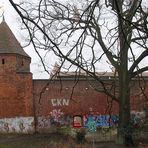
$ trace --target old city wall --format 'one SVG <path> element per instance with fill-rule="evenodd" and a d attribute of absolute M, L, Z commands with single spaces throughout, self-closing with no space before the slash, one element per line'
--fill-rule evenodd
<path fill-rule="evenodd" d="M 46 131 L 52 127 L 52 125 L 73 125 L 74 120 L 73 119 L 74 116 L 80 116 L 87 119 L 87 115 L 92 114 L 94 114 L 98 116 L 103 115 L 104 117 L 109 114 L 109 110 L 112 114 L 117 114 L 118 112 L 118 107 L 117 103 L 114 102 L 111 111 L 107 102 L 108 97 L 105 94 L 94 91 L 94 89 L 90 86 L 86 80 L 81 80 L 77 82 L 72 80 L 63 80 L 65 81 L 55 80 L 51 81 L 45 80 L 34 80 L 33 84 L 34 90 L 34 94 L 35 112 L 37 124 L 37 130 L 42 132 Z"/>
<path fill-rule="evenodd" d="M 17 66 L 16 68 L 17 63 L 16 56 L 12 54 L 13 55 L 2 55 L 0 61 L 1 61 L 0 66 L 0 132 L 22 132 L 26 133 L 33 132 L 34 128 L 33 130 L 34 119 L 32 97 L 33 99 L 32 92 L 32 74 L 30 73 L 25 73 L 17 72 Z"/>
<path fill-rule="evenodd" d="M 112 125 L 116 125 L 118 118 L 118 105 L 116 102 L 110 103 L 111 99 L 109 97 L 102 93 L 95 91 L 88 81 L 82 79 L 78 81 L 75 81 L 71 79 L 57 80 L 59 79 L 51 80 L 32 80 L 32 76 L 27 66 L 27 71 L 22 67 L 26 65 L 24 59 L 22 65 L 22 57 L 17 57 L 12 54 L 7 57 L 7 55 L 1 55 L 0 72 L 0 132 L 10 132 L 31 133 L 35 131 L 42 132 L 48 132 L 56 126 L 63 125 L 74 127 L 75 126 L 83 126 L 87 127 L 88 121 L 93 119 L 97 124 L 97 126 L 102 127 Z M 134 114 L 138 112 L 138 116 L 142 112 L 145 105 L 145 98 L 148 94 L 147 87 L 147 81 L 143 81 L 139 82 L 135 80 L 131 84 L 132 91 L 131 92 L 131 109 Z M 111 123 L 109 123 L 110 117 L 111 113 Z M 140 92 L 145 91 L 145 95 Z M 28 61 L 27 59 L 27 65 L 29 65 Z"/>
<path fill-rule="evenodd" d="M 118 105 L 115 101 L 110 105 L 110 99 L 104 94 L 96 91 L 90 86 L 88 82 L 84 80 L 80 80 L 77 82 L 73 80 L 55 80 L 51 81 L 45 80 L 33 80 L 34 95 L 35 113 L 36 126 L 36 130 L 40 132 L 48 132 L 56 125 L 60 125 L 81 126 L 87 126 L 88 122 L 93 118 L 99 127 L 110 126 L 116 125 L 118 121 Z M 142 95 L 139 88 L 139 84 L 136 80 L 132 82 L 131 106 L 131 110 L 135 118 L 135 114 L 140 113 L 141 117 L 138 118 L 144 118 L 143 111 L 144 106 L 145 102 L 145 98 Z M 109 119 L 111 121 L 109 124 Z M 110 117 L 110 113 L 111 115 L 111 120 Z"/>

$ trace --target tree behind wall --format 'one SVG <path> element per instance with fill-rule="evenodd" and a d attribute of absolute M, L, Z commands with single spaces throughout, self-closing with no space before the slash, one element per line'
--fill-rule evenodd
<path fill-rule="evenodd" d="M 102 85 L 102 91 L 119 103 L 119 117 L 118 140 L 121 144 L 127 143 L 126 135 L 128 130 L 129 136 L 133 133 L 129 132 L 130 126 L 130 82 L 135 77 L 140 78 L 142 73 L 148 70 L 148 66 L 146 64 L 141 66 L 140 65 L 146 58 L 148 55 L 148 7 L 145 0 L 82 0 L 81 2 L 77 1 L 77 4 L 73 1 L 64 2 L 52 0 L 40 0 L 35 3 L 31 2 L 29 3 L 25 2 L 20 5 L 15 4 L 13 0 L 9 0 L 12 5 L 18 13 L 21 18 L 22 22 L 29 33 L 30 41 L 41 58 L 41 60 L 46 71 L 48 70 L 42 58 L 39 53 L 40 50 L 45 50 L 49 52 L 52 52 L 61 59 L 61 68 L 66 61 L 69 65 L 68 70 L 73 65 L 75 65 L 75 71 L 78 72 L 82 69 L 89 76 L 93 77 L 98 83 Z M 101 77 L 96 72 L 102 61 L 106 61 L 106 58 L 112 69 L 115 69 L 115 81 L 118 79 L 118 88 L 115 82 L 111 87 L 107 87 L 101 80 Z M 144 92 L 144 87 L 139 83 L 142 92 Z"/>

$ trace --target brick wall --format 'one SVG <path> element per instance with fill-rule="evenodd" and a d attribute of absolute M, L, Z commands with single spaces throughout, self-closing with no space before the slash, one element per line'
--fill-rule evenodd
<path fill-rule="evenodd" d="M 76 85 L 76 82 L 71 80 L 58 81 L 58 80 L 53 81 L 43 80 L 35 80 L 33 81 L 34 95 L 34 100 L 36 108 L 36 115 L 38 116 L 45 115 L 45 116 L 49 115 L 51 111 L 55 109 L 59 109 L 66 114 L 74 115 L 78 115 L 87 114 L 92 110 L 94 112 L 98 114 L 108 114 L 107 110 L 108 106 L 107 105 L 107 97 L 105 94 L 97 92 L 90 87 L 87 81 L 84 81 L 80 80 Z M 118 107 L 117 103 L 114 102 L 112 110 L 113 113 L 116 114 L 118 113 Z M 46 84 L 49 83 L 49 85 Z"/>
<path fill-rule="evenodd" d="M 2 55 L 1 54 L 0 61 L 0 118 L 4 118 L 24 116 L 33 116 L 33 112 L 32 93 L 32 74 L 30 73 L 16 73 L 16 55 L 12 54 L 6 54 Z"/>
<path fill-rule="evenodd" d="M 88 83 L 87 81 L 80 80 L 76 85 L 76 82 L 72 80 L 61 80 L 63 81 L 57 80 L 52 81 L 48 80 L 34 80 L 33 83 L 34 98 L 35 108 L 36 106 L 35 112 L 37 116 L 43 115 L 44 116 L 49 115 L 52 110 L 57 109 L 61 109 L 64 113 L 73 115 L 76 114 L 88 114 L 90 109 L 96 113 L 103 114 L 108 114 L 107 110 L 108 106 L 107 99 L 109 99 L 105 94 L 95 91 Z M 140 90 L 138 81 L 134 80 L 132 83 L 131 90 L 131 110 L 135 110 L 139 111 L 143 110 L 146 100 L 145 96 L 141 93 L 141 88 Z M 114 102 L 111 110 L 112 114 L 118 114 L 118 103 Z M 148 94 L 148 89 L 144 90 L 146 97 Z M 146 88 L 147 85 L 145 81 Z"/>
<path fill-rule="evenodd" d="M 108 105 L 108 101 L 106 101 L 111 99 L 104 94 L 96 91 L 90 86 L 88 82 L 84 80 L 79 80 L 77 83 L 73 80 L 66 80 L 66 79 L 61 81 L 57 80 L 52 81 L 50 80 L 33 80 L 33 97 L 35 109 L 35 122 L 36 131 L 41 132 L 51 132 L 55 129 L 56 125 L 68 125 L 79 126 L 80 124 L 85 127 L 89 119 L 89 115 L 92 114 L 98 127 L 103 126 L 109 126 L 109 120 L 111 125 L 116 125 L 118 121 L 118 104 L 115 102 L 113 102 L 111 111 Z M 138 81 L 134 80 L 131 87 L 131 113 L 138 113 L 138 112 L 143 114 L 144 105 L 146 101 L 144 96 L 139 95 L 141 94 L 139 89 L 139 85 Z M 80 120 L 79 122 L 75 121 L 75 115 L 78 115 Z M 97 85 L 94 81 L 90 83 L 99 87 L 98 82 Z M 108 88 L 112 81 L 107 81 Z M 109 114 L 109 110 L 112 115 L 110 120 Z M 144 89 L 147 96 L 148 95 L 147 91 L 148 89 Z"/>

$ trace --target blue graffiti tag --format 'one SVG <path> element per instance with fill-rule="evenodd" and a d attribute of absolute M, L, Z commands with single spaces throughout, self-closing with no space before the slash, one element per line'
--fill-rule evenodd
<path fill-rule="evenodd" d="M 84 122 L 82 123 L 84 123 L 84 127 L 88 128 L 89 123 L 93 121 L 94 121 L 97 127 L 103 127 L 114 126 L 118 124 L 118 121 L 119 119 L 117 115 L 110 115 L 112 116 L 106 115 L 85 115 L 85 117 L 83 117 Z"/>
<path fill-rule="evenodd" d="M 97 131 L 97 126 L 96 122 L 93 117 L 94 116 L 89 116 L 88 120 L 85 126 L 88 128 L 89 132 L 93 132 L 92 133 Z"/>

